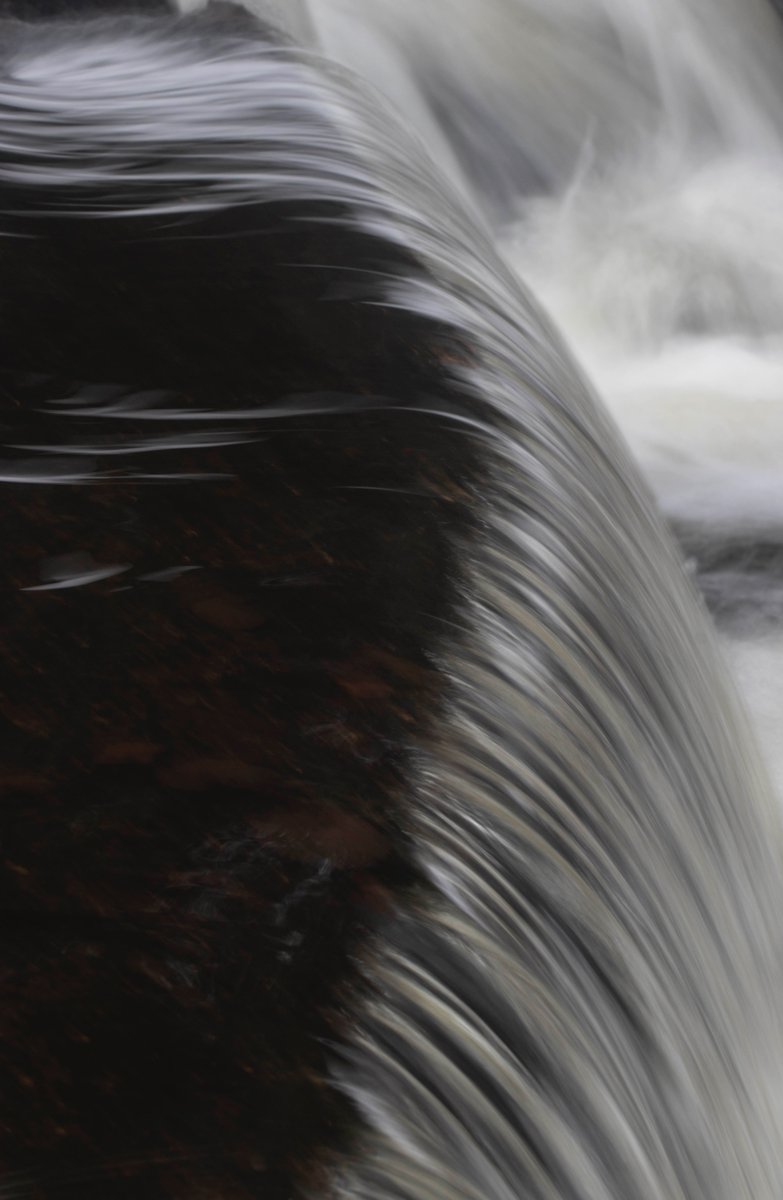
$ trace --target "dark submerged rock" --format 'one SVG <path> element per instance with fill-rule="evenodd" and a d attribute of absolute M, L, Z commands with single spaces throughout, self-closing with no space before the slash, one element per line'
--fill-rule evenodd
<path fill-rule="evenodd" d="M 443 697 L 436 657 L 454 615 L 459 535 L 468 527 L 474 450 L 462 431 L 421 410 L 437 408 L 450 389 L 444 359 L 467 354 L 449 331 L 403 310 L 365 303 L 379 294 L 379 274 L 403 276 L 416 268 L 407 253 L 353 228 L 343 207 L 325 202 L 258 202 L 204 214 L 82 217 L 51 213 L 46 188 L 12 183 L 3 172 L 0 193 L 6 233 L 0 249 L 0 429 L 4 450 L 3 584 L 0 590 L 0 841 L 3 1119 L 0 1129 L 1 1178 L 17 1196 L 115 1200 L 281 1200 L 302 1188 L 325 1188 L 329 1162 L 349 1150 L 356 1117 L 328 1082 L 329 1049 L 346 1034 L 359 993 L 358 963 L 377 919 L 414 879 L 404 832 L 412 753 Z"/>

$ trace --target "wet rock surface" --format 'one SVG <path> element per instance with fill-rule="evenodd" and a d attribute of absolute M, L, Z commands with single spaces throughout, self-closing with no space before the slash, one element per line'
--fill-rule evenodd
<path fill-rule="evenodd" d="M 35 1198 L 274 1200 L 323 1183 L 329 1162 L 350 1147 L 355 1117 L 327 1080 L 331 1050 L 345 1033 L 360 992 L 359 965 L 373 927 L 414 879 L 404 830 L 412 757 L 443 697 L 436 656 L 448 636 L 458 574 L 458 538 L 469 523 L 474 449 L 462 431 L 423 411 L 444 407 L 447 356 L 465 354 L 447 331 L 400 311 L 364 302 L 378 291 L 377 271 L 409 271 L 408 256 L 322 219 L 344 215 L 326 206 L 267 206 L 184 224 L 174 237 L 169 220 L 111 227 L 41 219 L 34 239 L 9 243 L 0 325 L 0 407 L 3 573 L 0 600 L 1 1007 L 3 1032 L 0 1161 L 8 1186 Z"/>

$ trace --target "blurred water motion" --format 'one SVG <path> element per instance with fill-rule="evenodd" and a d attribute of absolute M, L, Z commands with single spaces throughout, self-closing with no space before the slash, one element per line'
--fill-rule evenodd
<path fill-rule="evenodd" d="M 0 670 L 3 1095 L 0 1196 L 94 1200 L 286 1200 L 293 1196 L 402 1200 L 779 1200 L 781 1189 L 781 821 L 693 581 L 711 605 L 748 696 L 776 714 L 780 547 L 778 494 L 780 28 L 763 0 L 312 0 L 307 11 L 264 0 L 261 14 L 286 26 L 283 35 L 226 5 L 178 19 L 152 0 L 108 19 L 49 0 L 6 0 L 0 10 L 38 18 L 0 21 L 0 408 L 4 562 Z"/>

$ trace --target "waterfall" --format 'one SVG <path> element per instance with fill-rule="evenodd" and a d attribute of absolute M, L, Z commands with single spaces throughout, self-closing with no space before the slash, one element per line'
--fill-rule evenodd
<path fill-rule="evenodd" d="M 775 506 L 760 484 L 739 513 L 712 461 L 690 491 L 677 473 L 682 436 L 701 449 L 702 363 L 718 389 L 749 377 L 771 415 L 775 292 L 774 228 L 778 32 L 775 14 L 760 3 L 555 3 L 313 0 L 285 40 L 226 7 L 180 18 L 155 13 L 0 22 L 0 201 L 4 270 L 0 331 L 7 578 L 0 756 L 8 802 L 3 888 L 15 940 L 3 961 L 12 1032 L 0 1062 L 14 1106 L 0 1138 L 0 1195 L 281 1200 L 292 1194 L 384 1200 L 779 1200 L 781 1186 L 781 816 L 697 587 L 715 572 L 714 508 L 735 530 Z M 765 223 L 740 221 L 748 196 L 759 197 Z"/>

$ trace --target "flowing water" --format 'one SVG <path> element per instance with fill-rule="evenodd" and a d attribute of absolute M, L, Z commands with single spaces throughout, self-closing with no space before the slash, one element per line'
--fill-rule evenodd
<path fill-rule="evenodd" d="M 449 338 L 431 396 L 403 395 L 392 364 L 381 363 L 398 410 L 439 420 L 446 455 L 463 436 L 471 465 L 460 482 L 475 500 L 464 534 L 444 517 L 431 539 L 449 541 L 457 599 L 437 611 L 445 632 L 432 641 L 447 700 L 416 736 L 406 830 L 425 884 L 383 920 L 367 970 L 369 997 L 336 1055 L 335 1075 L 363 1111 L 368 1132 L 335 1187 L 346 1200 L 779 1200 L 783 1189 L 783 1032 L 780 1015 L 782 890 L 780 813 L 731 688 L 709 621 L 654 502 L 674 525 L 750 689 L 771 690 L 764 645 L 775 642 L 776 480 L 772 448 L 776 418 L 777 181 L 780 39 L 774 12 L 759 1 L 604 0 L 314 0 L 291 31 L 366 77 L 368 90 L 303 56 L 209 30 L 201 38 L 105 22 L 83 44 L 60 35 L 22 46 L 3 84 L 2 177 L 13 283 L 29 304 L 27 224 L 51 221 L 57 253 L 75 216 L 94 257 L 93 225 L 152 222 L 154 234 L 136 250 L 160 287 L 160 219 L 203 218 L 297 203 L 389 247 L 369 299 Z M 52 394 L 45 420 L 70 429 L 61 446 L 25 441 L 24 453 L 81 453 L 86 461 L 52 467 L 48 483 L 102 483 L 101 456 L 120 452 L 144 463 L 163 421 L 221 451 L 248 419 L 258 437 L 278 419 L 364 412 L 372 400 L 309 387 L 279 408 L 265 385 L 270 366 L 248 352 L 256 310 L 221 325 L 210 284 L 197 277 L 198 254 L 221 267 L 221 240 L 195 245 L 172 260 L 230 347 L 195 339 L 164 288 L 142 298 L 173 341 L 163 347 L 124 317 L 111 266 L 91 273 L 117 362 L 154 372 L 185 374 L 185 390 Z M 249 949 L 219 1032 L 244 1071 L 254 1053 L 258 947 Z M 209 742 L 229 699 L 219 689 L 257 613 L 231 606 L 204 685 L 216 708 L 198 735 Z M 45 354 L 103 366 L 103 337 L 82 351 L 80 313 L 61 303 Z M 85 554 L 48 565 L 42 588 L 77 593 L 107 571 Z M 5 338 L 36 346 L 36 309 L 7 303 Z M 305 371 L 320 372 L 325 341 L 349 338 L 326 304 Z M 305 761 L 319 747 L 298 686 L 282 741 L 301 720 Z M 229 370 L 269 404 L 234 410 L 224 399 Z M 236 919 L 209 926 L 219 896 L 203 916 L 219 950 L 231 931 L 253 940 L 257 925 Z M 271 324 L 264 350 L 287 382 L 296 365 Z M 217 846 L 230 866 L 247 842 L 226 840 L 219 791 Z M 375 694 L 362 676 L 350 722 L 359 729 Z M 178 1072 L 199 1092 L 201 1063 L 184 1054 Z M 232 1083 L 225 1129 L 248 1115 Z M 610 415 L 623 426 L 652 486 L 648 490 Z M 244 509 L 223 497 L 215 506 L 232 528 Z M 140 433 L 118 449 L 110 435 L 125 421 Z M 293 641 L 321 629 L 311 607 Z M 219 748 L 233 766 L 238 750 L 220 727 Z M 266 483 L 252 458 L 247 496 Z M 120 853 L 133 827 L 121 824 L 111 852 Z M 94 1002 L 85 1019 L 102 1028 L 105 1008 Z M 261 230 L 283 239 L 293 221 Z M 258 673 L 240 696 L 252 707 Z M 192 401 L 212 386 L 212 408 Z M 231 276 L 222 298 L 238 306 Z M 213 442 L 203 422 L 224 423 Z M 210 527 L 202 511 L 187 532 Z M 176 812 L 199 811 L 188 795 Z M 111 576 L 132 566 L 114 557 Z M 207 1177 L 202 1194 L 223 1194 Z"/>
<path fill-rule="evenodd" d="M 409 119 L 459 184 L 479 196 L 494 223 L 503 257 L 518 270 L 554 319 L 626 436 L 666 515 L 673 523 L 720 627 L 724 646 L 763 745 L 769 767 L 783 800 L 783 634 L 783 502 L 781 393 L 783 389 L 783 41 L 779 16 L 767 0 L 428 0 L 391 6 L 380 0 L 313 0 L 312 9 L 324 45 L 342 61 L 368 76 Z"/>
<path fill-rule="evenodd" d="M 481 365 L 466 380 L 493 431 L 494 483 L 485 505 L 486 541 L 472 556 L 466 624 L 446 664 L 455 691 L 439 744 L 423 757 L 418 834 L 422 861 L 441 899 L 397 929 L 379 967 L 384 985 L 356 1054 L 352 1084 L 378 1129 L 377 1161 L 350 1183 L 351 1194 L 373 1197 L 779 1197 L 783 1190 L 778 1019 L 781 869 L 778 824 L 722 683 L 705 626 L 612 436 L 554 336 L 513 289 L 481 239 L 460 237 L 440 212 L 427 237 L 411 229 L 427 264 L 448 288 L 455 326 L 481 347 Z M 325 49 L 369 80 L 418 133 L 430 157 L 489 225 L 499 258 L 518 272 L 553 319 L 626 437 L 717 621 L 724 647 L 781 790 L 783 492 L 781 485 L 783 351 L 783 143 L 781 139 L 783 43 L 775 12 L 763 3 L 688 0 L 596 2 L 312 0 L 314 23 Z"/>

